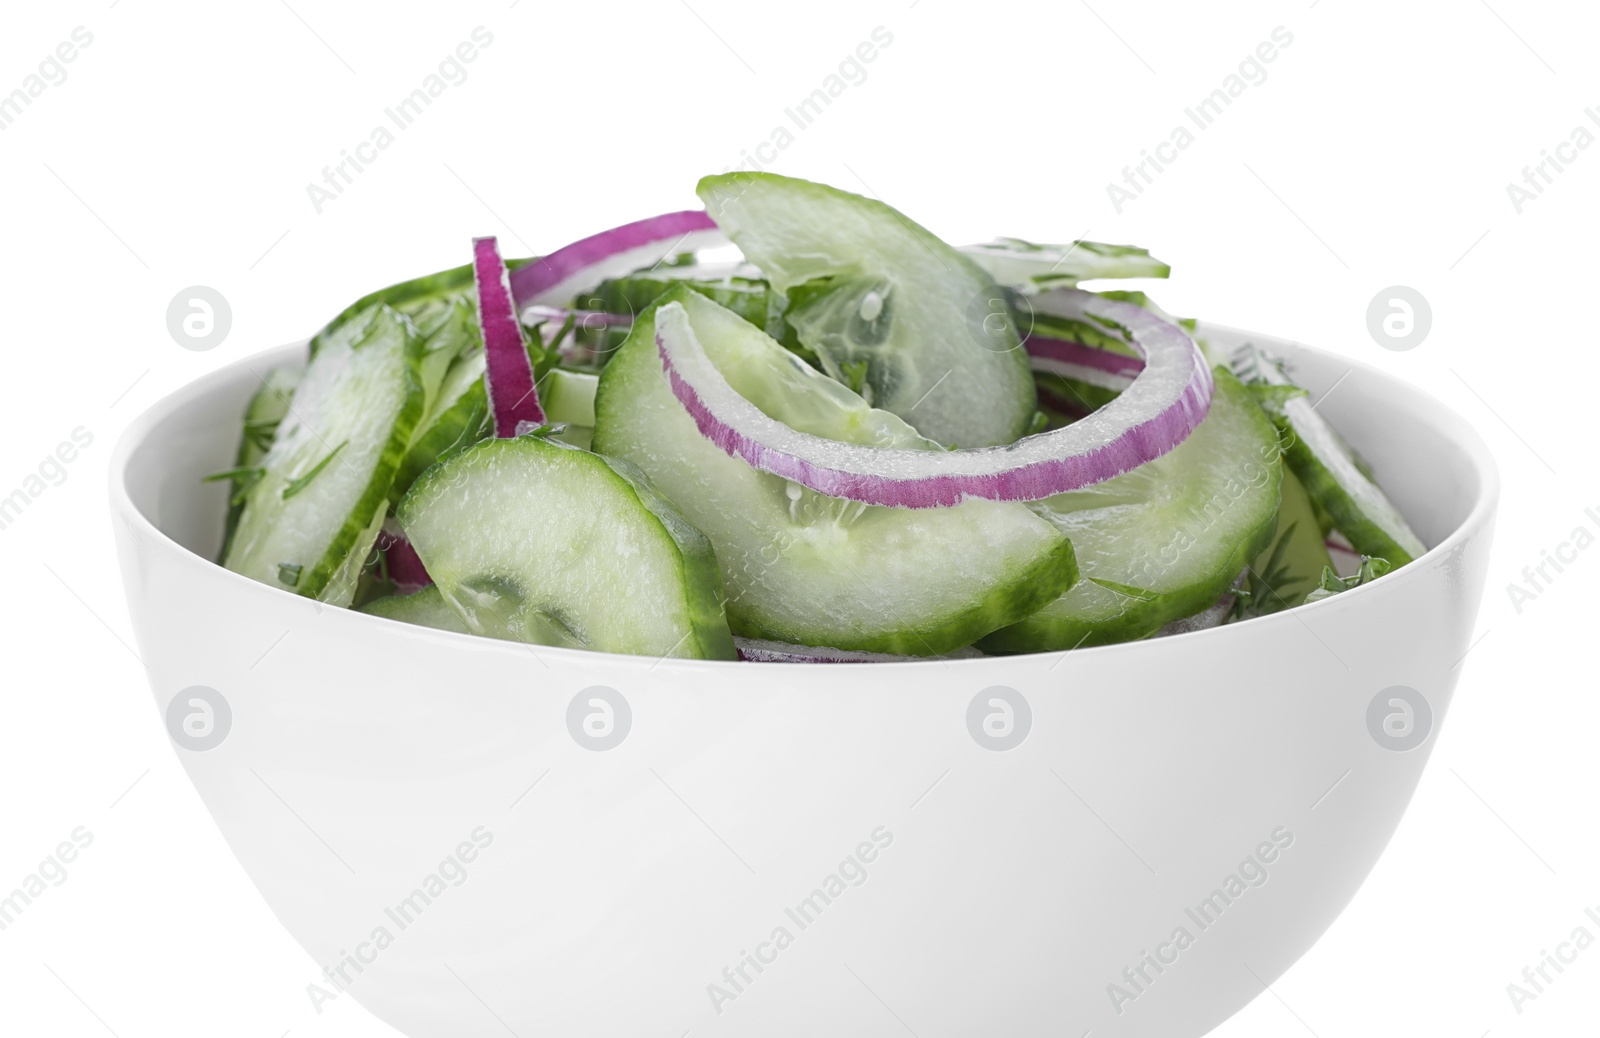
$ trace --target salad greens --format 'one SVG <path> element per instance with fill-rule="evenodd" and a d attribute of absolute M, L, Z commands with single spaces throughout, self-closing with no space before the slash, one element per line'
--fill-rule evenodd
<path fill-rule="evenodd" d="M 1139 247 L 1080 242 L 1044 246 L 1012 237 L 955 249 L 879 201 L 773 174 L 729 173 L 700 182 L 705 209 L 666 214 L 598 234 L 535 260 L 502 261 L 494 238 L 475 241 L 473 263 L 379 290 L 350 305 L 314 336 L 305 366 L 269 372 L 247 406 L 234 467 L 209 478 L 229 485 L 221 563 L 283 590 L 397 621 L 492 638 L 649 656 L 824 663 L 1068 650 L 1244 622 L 1344 592 L 1407 564 L 1427 550 L 1360 460 L 1274 357 L 1254 346 L 1217 365 L 1195 341 L 1196 322 L 1167 315 L 1143 290 L 1083 291 L 1084 279 L 1167 277 L 1169 268 Z M 732 242 L 745 258 L 735 264 L 702 262 L 698 251 Z M 1350 544 L 1360 561 L 1336 573 L 1327 538 Z"/>

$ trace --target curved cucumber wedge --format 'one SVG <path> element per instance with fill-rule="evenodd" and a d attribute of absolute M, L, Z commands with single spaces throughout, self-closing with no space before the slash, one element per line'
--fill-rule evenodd
<path fill-rule="evenodd" d="M 1143 248 L 1082 240 L 1061 244 L 1041 244 L 1015 238 L 999 238 L 991 242 L 961 247 L 960 251 L 969 257 L 993 277 L 997 283 L 1029 292 L 1051 287 L 1073 286 L 1084 280 L 1110 278 L 1167 278 L 1171 266 L 1154 258 Z"/>
<path fill-rule="evenodd" d="M 752 468 L 705 439 L 666 383 L 655 343 L 655 312 L 650 310 L 637 319 L 633 331 L 602 374 L 596 404 L 595 449 L 635 463 L 715 545 L 729 597 L 729 619 L 738 635 L 804 645 L 925 656 L 958 650 L 989 631 L 1027 616 L 1070 586 L 1076 575 L 1071 543 L 1024 505 L 973 500 L 953 508 L 913 510 L 874 507 L 827 497 Z M 803 431 L 851 443 L 940 449 L 893 415 L 869 407 L 861 397 L 811 368 L 754 326 L 688 289 L 676 289 L 659 304 L 683 306 L 706 352 L 735 389 L 770 416 Z"/>
<path fill-rule="evenodd" d="M 1224 368 L 1218 368 L 1211 410 L 1199 427 L 1170 454 L 1095 486 L 1041 501 L 1042 512 L 1073 541 L 1084 580 L 1035 614 L 978 642 L 980 650 L 992 653 L 1062 650 L 1147 637 L 1170 621 L 1200 612 L 1215 602 L 1268 543 L 1276 526 L 1282 468 L 1275 430 L 1243 386 Z"/>
<path fill-rule="evenodd" d="M 476 306 L 469 277 L 468 290 L 453 296 L 426 342 L 423 365 L 428 405 L 390 492 L 391 503 L 396 503 L 420 473 L 448 452 L 487 436 L 492 431 L 483 381 L 485 363 Z"/>
<path fill-rule="evenodd" d="M 1281 502 L 1272 544 L 1253 561 L 1232 614 L 1237 619 L 1266 615 L 1303 604 L 1308 594 L 1320 587 L 1323 572 L 1332 562 L 1317 515 L 1303 486 L 1287 467 L 1282 476 Z"/>
<path fill-rule="evenodd" d="M 285 366 L 274 369 L 262 378 L 262 387 L 249 400 L 243 419 L 243 430 L 236 455 L 229 509 L 226 518 L 223 544 L 219 554 L 219 561 L 227 558 L 248 491 L 256 478 L 257 467 L 271 446 L 279 425 L 289 409 L 294 392 L 302 377 L 304 370 Z"/>
<path fill-rule="evenodd" d="M 642 477 L 597 455 L 535 435 L 478 442 L 425 472 L 400 503 L 396 516 L 441 593 L 472 633 L 518 641 L 660 657 L 736 659 L 723 609 L 722 586 L 710 542 L 656 496 Z"/>
<path fill-rule="evenodd" d="M 1331 516 L 1333 523 L 1359 554 L 1385 559 L 1396 569 L 1425 554 L 1427 547 L 1367 472 L 1338 432 L 1314 408 L 1308 396 L 1292 384 L 1277 362 L 1251 345 L 1240 352 L 1233 367 L 1256 388 L 1258 401 L 1285 434 L 1285 457 L 1312 500 Z"/>
<path fill-rule="evenodd" d="M 411 594 L 390 594 L 375 599 L 360 607 L 360 611 L 402 622 L 465 634 L 471 633 L 466 623 L 446 601 L 437 585 L 433 585 Z"/>
<path fill-rule="evenodd" d="M 897 414 L 924 436 L 947 446 L 978 447 L 1010 443 L 1028 432 L 1035 412 L 1034 386 L 1029 363 L 998 287 L 975 263 L 883 203 L 814 183 L 763 173 L 735 173 L 702 178 L 697 189 L 711 216 L 789 301 L 784 317 L 830 375 L 848 384 L 859 365 L 865 364 L 863 394 L 872 405 Z"/>
<path fill-rule="evenodd" d="M 363 320 L 345 325 L 325 341 L 310 364 L 271 447 L 260 463 L 261 473 L 249 493 L 224 565 L 229 569 L 298 594 L 343 606 L 351 602 L 360 572 L 385 516 L 388 493 L 425 405 L 421 382 L 422 340 L 408 318 L 383 305 Z"/>

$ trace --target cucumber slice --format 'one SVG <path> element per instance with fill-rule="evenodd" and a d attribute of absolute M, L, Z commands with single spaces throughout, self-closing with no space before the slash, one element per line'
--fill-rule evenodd
<path fill-rule="evenodd" d="M 407 452 L 390 492 L 390 503 L 396 503 L 426 469 L 455 451 L 489 436 L 493 432 L 484 380 L 485 358 L 481 347 L 461 357 L 448 370 L 432 402 L 432 412 L 419 425 L 419 432 Z"/>
<path fill-rule="evenodd" d="M 897 414 L 923 435 L 946 446 L 977 447 L 1011 443 L 1029 430 L 1035 410 L 1035 390 L 1029 363 L 998 287 L 975 263 L 883 203 L 814 183 L 763 173 L 735 173 L 701 179 L 697 190 L 715 221 L 789 300 L 785 316 L 803 345 L 815 353 L 827 373 L 848 384 L 855 366 L 865 364 L 863 394 L 872 405 Z"/>
<path fill-rule="evenodd" d="M 1275 430 L 1244 387 L 1224 368 L 1218 368 L 1210 413 L 1188 439 L 1166 455 L 1096 486 L 1046 499 L 1040 509 L 1074 544 L 1084 580 L 1032 616 L 979 641 L 979 649 L 996 654 L 1067 649 L 1138 639 L 1153 634 L 1170 621 L 1202 611 L 1216 601 L 1269 542 L 1275 528 L 1282 470 Z"/>
<path fill-rule="evenodd" d="M 387 306 L 380 306 L 367 318 L 344 325 L 326 339 L 309 365 L 272 445 L 260 462 L 261 474 L 250 491 L 224 565 L 232 570 L 292 592 L 342 606 L 351 602 L 360 572 L 385 516 L 388 493 L 425 405 L 421 380 L 422 340 L 410 320 Z"/>
<path fill-rule="evenodd" d="M 1315 510 L 1303 486 L 1287 467 L 1282 475 L 1281 502 L 1272 544 L 1253 561 L 1232 614 L 1235 620 L 1266 615 L 1303 604 L 1307 595 L 1319 587 L 1324 569 L 1333 566 Z"/>
<path fill-rule="evenodd" d="M 1061 244 L 1043 244 L 1005 237 L 984 244 L 965 246 L 960 250 L 992 276 L 997 283 L 1029 292 L 1052 287 L 1071 287 L 1083 280 L 1107 278 L 1167 278 L 1170 266 L 1154 258 L 1143 248 L 1082 240 Z"/>
<path fill-rule="evenodd" d="M 757 471 L 704 438 L 666 383 L 655 344 L 654 311 L 645 312 L 601 376 L 596 405 L 595 447 L 603 453 L 636 463 L 714 544 L 729 594 L 729 620 L 738 635 L 804 645 L 925 656 L 959 649 L 990 630 L 1026 617 L 1071 585 L 1076 573 L 1070 541 L 1024 505 L 973 500 L 953 508 L 913 510 L 868 506 L 819 495 L 779 477 Z M 738 316 L 685 288 L 662 298 L 683 305 L 705 350 L 734 388 L 770 416 L 806 432 L 850 443 L 939 449 L 897 417 L 869 407 L 859 396 L 813 369 Z"/>
<path fill-rule="evenodd" d="M 440 319 L 424 335 L 424 354 L 422 364 L 422 379 L 427 395 L 427 407 L 423 422 L 419 429 L 428 427 L 452 398 L 445 393 L 444 383 L 463 361 L 469 361 L 473 354 L 482 354 L 482 342 L 474 294 L 469 291 L 451 298 Z M 459 382 L 461 377 L 458 372 L 454 381 Z"/>
<path fill-rule="evenodd" d="M 425 472 L 400 503 L 396 516 L 448 604 L 462 617 L 471 633 L 518 641 L 660 657 L 735 659 L 736 652 L 724 615 L 721 583 L 710 542 L 653 493 L 643 476 L 597 455 L 535 435 L 481 441 Z"/>
<path fill-rule="evenodd" d="M 465 634 L 472 633 L 465 622 L 446 601 L 437 585 L 432 585 L 414 593 L 405 595 L 393 594 L 377 598 L 361 607 L 359 611 L 402 622 Z"/>
<path fill-rule="evenodd" d="M 235 460 L 229 508 L 226 518 L 223 544 L 218 556 L 219 562 L 227 557 L 249 488 L 254 482 L 260 461 L 270 449 L 280 423 L 289 410 L 294 392 L 302 377 L 304 370 L 285 366 L 271 370 L 262 380 L 262 386 L 249 401 L 243 419 L 243 429 Z"/>
<path fill-rule="evenodd" d="M 1233 366 L 1245 381 L 1258 388 L 1257 400 L 1284 433 L 1285 457 L 1313 501 L 1329 514 L 1336 529 L 1346 537 L 1357 553 L 1387 560 L 1393 568 L 1399 568 L 1425 553 L 1427 548 L 1395 506 L 1367 473 L 1338 432 L 1314 408 L 1307 394 L 1293 385 L 1278 363 L 1254 346 L 1246 346 L 1238 353 Z"/>

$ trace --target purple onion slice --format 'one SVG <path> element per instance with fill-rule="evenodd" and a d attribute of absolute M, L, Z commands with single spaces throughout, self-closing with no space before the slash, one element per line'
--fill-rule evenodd
<path fill-rule="evenodd" d="M 598 286 L 604 279 L 621 276 L 651 265 L 673 255 L 727 244 L 727 238 L 703 210 L 686 210 L 640 220 L 587 237 L 521 267 L 510 275 L 511 292 L 519 305 L 563 306 L 578 294 Z"/>
<path fill-rule="evenodd" d="M 667 303 L 656 312 L 656 343 L 670 386 L 704 436 L 731 456 L 826 495 L 883 506 L 915 508 L 950 506 L 972 498 L 1006 501 L 1037 500 L 1105 481 L 1165 454 L 1185 439 L 1207 415 L 1213 390 L 1211 373 L 1194 341 L 1178 327 L 1137 306 L 1071 288 L 1038 296 L 1058 316 L 1091 321 L 1123 337 L 1143 360 L 1143 368 L 1116 399 L 1078 422 L 1003 446 L 939 451 L 881 448 L 843 443 L 800 432 L 771 418 L 733 390 L 705 352 L 681 303 Z"/>
<path fill-rule="evenodd" d="M 536 426 L 544 422 L 545 416 L 537 395 L 533 369 L 513 300 L 506 267 L 494 237 L 474 239 L 474 268 L 478 300 L 478 313 L 485 351 L 485 380 L 496 437 L 515 437 L 525 425 Z"/>

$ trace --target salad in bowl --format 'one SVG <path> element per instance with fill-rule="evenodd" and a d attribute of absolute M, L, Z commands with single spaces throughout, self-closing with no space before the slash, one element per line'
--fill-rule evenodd
<path fill-rule="evenodd" d="M 1087 291 L 1079 282 L 1168 276 L 1169 268 L 1142 249 L 1085 241 L 1049 246 L 1012 238 L 955 249 L 882 202 L 811 182 L 762 173 L 726 173 L 699 182 L 704 209 L 667 214 L 603 232 L 536 259 L 505 261 L 494 238 L 475 239 L 471 264 L 376 291 L 346 308 L 311 340 L 306 363 L 270 371 L 244 413 L 235 467 L 208 477 L 232 484 L 222 565 L 285 591 L 403 622 L 500 639 L 657 657 L 838 662 L 1069 650 L 1245 621 L 1329 596 L 1408 564 L 1426 548 L 1363 463 L 1275 355 L 1248 343 L 1223 353 L 1140 290 Z"/>

